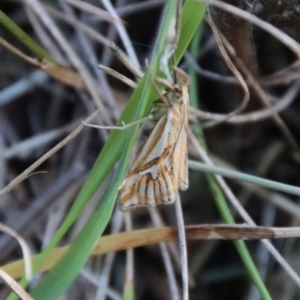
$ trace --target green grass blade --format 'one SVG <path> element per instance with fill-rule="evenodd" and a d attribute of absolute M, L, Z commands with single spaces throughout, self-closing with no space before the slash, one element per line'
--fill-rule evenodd
<path fill-rule="evenodd" d="M 91 251 L 94 247 L 96 242 L 103 232 L 106 226 L 109 221 L 115 204 L 113 200 L 117 195 L 117 189 L 111 186 L 105 194 L 102 200 L 85 225 L 73 242 L 69 250 L 55 266 L 46 276 L 33 291 L 32 295 L 34 299 L 54 300 L 59 298 L 68 288 L 76 277 L 87 260 Z"/>
<path fill-rule="evenodd" d="M 12 34 L 20 41 L 29 49 L 35 54 L 37 58 L 41 61 L 44 59 L 46 59 L 51 62 L 55 62 L 55 61 L 49 53 L 43 48 L 38 44 L 29 36 L 15 23 L 2 11 L 0 9 L 0 24 L 7 28 L 8 31 Z"/>
<path fill-rule="evenodd" d="M 204 16 L 206 9 L 205 3 L 201 3 L 197 1 L 191 0 L 187 0 L 183 6 L 182 15 L 182 20 L 181 33 L 177 48 L 175 54 L 176 59 L 176 63 L 178 63 L 185 52 L 187 48 L 195 34 Z"/>
<path fill-rule="evenodd" d="M 246 244 L 242 241 L 235 241 L 234 244 L 254 285 L 255 285 L 258 290 L 260 294 L 262 299 L 269 300 L 271 299 L 270 295 L 264 283 L 261 278 L 257 269 L 246 246 Z M 235 224 L 234 220 L 222 191 L 213 175 L 205 173 L 205 176 L 213 195 L 215 202 L 224 221 L 228 224 Z M 198 91 L 196 81 L 196 74 L 194 71 L 190 71 L 191 82 L 190 89 L 190 97 L 191 105 L 198 109 Z M 202 128 L 199 122 L 195 125 L 194 129 L 199 140 L 203 148 L 207 149 L 205 138 Z M 199 50 L 199 40 L 200 32 L 198 36 L 199 37 L 195 36 L 191 45 L 191 53 L 195 59 Z M 210 166 L 198 162 L 193 162 L 189 161 L 189 167 L 195 169 L 195 164 L 198 168 L 199 171 L 199 165 L 203 166 L 204 165 L 208 168 L 205 169 L 208 170 Z M 223 174 L 217 173 L 223 176 L 225 172 Z"/>
<path fill-rule="evenodd" d="M 126 300 L 134 300 L 135 298 L 134 287 L 132 283 L 131 281 L 131 283 L 127 283 L 127 285 L 125 282 L 125 286 L 123 295 L 123 299 Z"/>
<path fill-rule="evenodd" d="M 119 186 L 124 176 L 126 168 L 138 129 L 138 126 L 126 133 L 118 131 L 113 132 L 100 155 L 87 180 L 78 196 L 72 209 L 66 220 L 56 236 L 50 243 L 51 247 L 47 247 L 47 251 L 54 246 L 78 215 L 82 209 L 112 168 L 121 153 L 121 149 L 126 149 L 123 153 L 119 167 L 113 180 L 99 206 L 72 244 L 72 246 L 68 252 L 38 286 L 33 292 L 33 296 L 37 299 L 55 299 L 65 291 L 79 272 L 82 266 L 87 259 L 97 240 L 108 223 L 117 195 Z M 148 113 L 152 105 L 153 100 L 157 97 L 156 89 L 152 86 L 150 75 L 146 74 L 134 93 L 119 122 L 124 121 L 127 123 Z M 150 72 L 151 76 L 157 76 L 159 67 L 158 63 L 164 48 L 168 26 L 176 6 L 175 2 L 170 1 L 161 28 L 158 40 L 150 67 Z M 195 31 L 201 20 L 201 19 L 190 18 L 194 22 L 189 24 Z M 63 281 L 59 279 L 57 274 L 63 277 Z M 87 242 L 83 240 L 89 235 Z M 51 293 L 49 293 L 49 286 L 51 286 Z M 183 19 L 188 19 L 188 16 L 183 17 Z M 86 244 L 82 248 L 82 243 Z M 188 44 L 186 44 L 185 49 L 187 48 Z M 126 139 L 130 134 L 130 138 Z M 126 146 L 124 146 L 127 139 Z M 78 256 L 80 252 L 80 259 Z"/>
<path fill-rule="evenodd" d="M 235 246 L 253 283 L 256 287 L 259 293 L 260 293 L 261 299 L 270 300 L 272 299 L 256 267 L 248 250 L 244 241 L 233 241 Z M 209 174 L 206 174 L 206 177 L 218 208 L 223 219 L 227 224 L 235 224 L 234 219 L 227 204 L 226 200 L 218 184 L 213 176 Z"/>
<path fill-rule="evenodd" d="M 220 167 L 212 166 L 199 162 L 195 161 L 189 161 L 189 167 L 193 169 L 206 172 L 220 175 L 225 177 L 243 181 L 259 185 L 264 187 L 282 192 L 288 193 L 293 195 L 300 196 L 300 188 L 291 185 L 285 184 L 278 182 L 247 174 L 240 172 Z"/>
<path fill-rule="evenodd" d="M 137 129 L 130 131 L 113 131 L 99 156 L 86 181 L 65 220 L 53 238 L 41 254 L 34 266 L 35 271 L 41 263 L 57 244 L 77 218 L 87 203 L 106 177 L 119 158 L 128 136 L 132 133 L 132 138 L 128 141 L 127 156 L 124 154 L 121 164 L 126 166 L 128 159 L 134 140 Z M 129 123 L 135 119 L 147 115 L 152 107 L 152 103 L 157 97 L 157 92 L 150 82 L 149 75 L 144 77 L 138 86 L 121 116 L 118 125 L 121 125 L 121 122 Z M 193 18 L 189 15 L 183 14 L 182 19 L 191 34 L 195 31 L 201 22 L 201 18 Z M 162 52 L 165 44 L 163 39 L 159 39 L 154 54 L 154 58 L 156 54 L 157 63 L 151 63 L 151 75 L 156 76 L 158 68 L 158 59 Z M 179 38 L 180 49 L 175 60 L 179 61 L 188 45 L 183 43 L 184 39 L 187 43 L 192 37 L 183 32 L 184 38 Z M 188 6 L 192 2 L 197 4 L 198 9 L 188 13 L 194 13 L 200 10 L 204 11 L 203 4 L 189 0 L 184 4 Z M 110 215 L 110 210 L 112 206 L 105 204 L 106 215 Z M 165 20 L 166 20 L 170 20 L 171 14 L 169 9 L 166 14 Z M 105 218 L 101 226 L 105 227 L 110 218 Z M 165 21 L 162 27 L 166 35 L 167 26 Z M 110 201 L 113 206 L 116 196 L 114 194 Z M 20 283 L 24 286 L 27 284 L 24 278 Z M 98 237 L 100 232 L 100 225 L 97 223 Z M 171 3 L 171 9 L 175 9 L 175 4 Z M 116 183 L 114 188 L 116 191 L 119 185 Z M 16 299 L 12 295 L 9 300 Z M 40 291 L 45 289 L 37 287 Z M 45 290 L 44 294 L 48 292 Z M 146 91 L 144 88 L 146 85 Z M 104 198 L 101 200 L 104 202 Z"/>

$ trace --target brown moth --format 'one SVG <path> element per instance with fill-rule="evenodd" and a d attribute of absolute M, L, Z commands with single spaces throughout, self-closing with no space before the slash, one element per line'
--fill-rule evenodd
<path fill-rule="evenodd" d="M 187 143 L 189 98 L 188 94 L 189 76 L 182 70 L 175 67 L 174 72 L 176 82 L 172 84 L 161 81 L 166 87 L 159 106 L 154 107 L 153 117 L 158 120 L 141 151 L 133 163 L 121 188 L 120 201 L 120 210 L 125 211 L 140 206 L 154 206 L 157 204 L 171 204 L 177 199 L 178 190 L 185 190 L 188 188 Z M 164 111 L 160 111 L 163 107 Z"/>

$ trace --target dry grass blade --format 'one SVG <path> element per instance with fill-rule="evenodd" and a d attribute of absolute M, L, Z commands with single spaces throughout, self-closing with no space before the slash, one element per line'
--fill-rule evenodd
<path fill-rule="evenodd" d="M 85 124 L 80 124 L 77 128 L 62 141 L 44 155 L 28 168 L 17 177 L 9 183 L 6 187 L 1 190 L 0 191 L 0 196 L 2 196 L 10 191 L 14 188 L 24 180 L 39 166 L 45 161 L 62 148 L 66 145 L 73 139 L 85 128 Z M 87 122 L 87 123 L 91 121 L 95 118 L 99 111 L 98 109 L 96 112 L 95 112 L 84 121 Z"/>
<path fill-rule="evenodd" d="M 178 236 L 180 253 L 181 261 L 181 265 L 182 271 L 181 269 L 182 283 L 182 291 L 183 293 L 182 298 L 183 300 L 187 300 L 189 299 L 189 295 L 188 282 L 189 284 L 188 275 L 188 261 L 187 252 L 186 235 L 185 231 L 183 214 L 180 200 L 180 196 L 178 194 L 177 200 L 175 203 L 176 218 L 178 230 Z"/>
<path fill-rule="evenodd" d="M 19 284 L 8 275 L 0 269 L 0 277 L 6 285 L 8 285 L 11 289 L 13 291 L 23 300 L 34 300 Z"/>
<path fill-rule="evenodd" d="M 171 256 L 175 254 L 176 257 L 180 255 L 177 255 L 177 248 L 173 247 L 172 246 L 176 246 L 172 244 L 160 243 L 161 255 L 162 255 L 168 279 L 168 281 L 170 289 L 170 294 L 172 299 L 175 300 L 179 300 L 180 298 L 180 294 L 178 288 L 178 286 L 176 280 L 174 267 L 172 263 Z M 160 215 L 159 211 L 156 209 L 149 209 L 149 213 L 151 217 L 153 223 L 156 228 L 159 228 L 164 226 L 164 224 Z M 178 266 L 180 266 L 180 263 L 178 263 Z M 173 248 L 168 247 L 166 246 L 170 246 Z"/>
<path fill-rule="evenodd" d="M 98 65 L 99 69 L 100 69 L 108 74 L 113 77 L 119 80 L 124 83 L 130 87 L 135 88 L 137 87 L 137 83 L 133 81 L 125 76 L 114 70 L 108 67 L 102 65 Z"/>
<path fill-rule="evenodd" d="M 300 60 L 298 60 L 286 68 L 280 70 L 272 74 L 267 76 L 260 80 L 260 83 L 264 86 L 271 87 L 269 86 L 284 85 L 291 83 L 294 79 L 295 80 L 299 78 L 300 63 Z"/>
<path fill-rule="evenodd" d="M 5 225 L 2 223 L 0 223 L 0 231 L 1 231 L 15 238 L 18 242 L 21 247 L 24 259 L 24 265 L 26 277 L 29 281 L 31 279 L 32 273 L 31 255 L 29 247 L 24 239 L 10 227 Z"/>
<path fill-rule="evenodd" d="M 233 116 L 226 120 L 225 123 L 240 124 L 251 123 L 255 123 L 272 117 L 275 113 L 279 113 L 283 111 L 289 107 L 293 102 L 296 98 L 299 91 L 299 85 L 297 81 L 296 83 L 291 86 L 283 96 L 281 99 L 277 99 L 275 104 L 270 108 L 265 108 L 254 112 L 241 114 L 242 115 Z M 194 108 L 190 107 L 190 113 L 192 117 L 196 116 L 204 120 L 221 121 L 224 117 L 221 115 L 213 113 L 210 113 L 194 109 Z"/>
<path fill-rule="evenodd" d="M 120 22 L 120 20 L 119 18 L 115 18 L 104 10 L 101 9 L 91 4 L 80 1 L 72 0 L 63 0 L 65 1 L 73 6 L 78 8 L 89 13 L 96 15 L 102 19 L 110 22 Z"/>
<path fill-rule="evenodd" d="M 262 88 L 249 71 L 245 66 L 243 62 L 237 57 L 236 56 L 236 60 L 239 66 L 247 77 L 248 80 L 251 84 L 265 106 L 269 108 L 272 115 L 273 120 L 274 120 L 283 134 L 290 145 L 296 153 L 296 154 L 299 160 L 300 158 L 300 149 L 298 144 L 296 140 L 293 136 L 291 132 L 288 128 L 288 127 L 283 120 L 278 114 L 277 112 L 273 110 L 273 107 L 270 102 L 270 97 L 266 94 Z M 223 42 L 227 45 L 228 49 L 231 46 L 229 45 L 224 37 L 222 37 Z"/>
<path fill-rule="evenodd" d="M 214 23 L 211 28 L 207 22 L 197 30 L 205 9 L 199 0 L 173 1 L 149 0 L 92 1 L 60 0 L 53 7 L 40 0 L 22 0 L 1 2 L 0 21 L 2 27 L 0 85 L 0 186 L 1 219 L 28 242 L 35 254 L 33 266 L 60 241 L 65 247 L 55 249 L 41 268 L 41 272 L 52 271 L 38 276 L 41 281 L 33 298 L 52 297 L 68 281 L 74 283 L 62 297 L 77 300 L 84 294 L 86 299 L 179 299 L 218 298 L 226 295 L 228 299 L 255 299 L 250 289 L 257 289 L 260 294 L 256 299 L 298 299 L 300 295 L 297 257 L 300 232 L 299 224 L 300 206 L 293 195 L 283 195 L 285 191 L 299 192 L 300 171 L 291 151 L 299 152 L 296 145 L 300 125 L 299 89 L 298 75 L 300 53 L 297 29 L 300 25 L 296 5 L 282 1 L 280 7 L 271 1 L 236 1 L 233 6 L 223 1 L 209 1 Z M 203 111 L 188 110 L 190 119 L 203 118 L 203 124 L 223 123 L 211 130 L 207 136 L 208 151 L 217 167 L 213 167 L 190 160 L 189 189 L 180 195 L 183 212 L 176 213 L 174 206 L 163 206 L 138 209 L 129 212 L 134 229 L 124 233 L 124 214 L 116 208 L 110 219 L 128 159 L 116 164 L 122 152 L 128 158 L 130 154 L 125 148 L 127 134 L 130 148 L 134 142 L 128 128 L 136 133 L 145 116 L 158 102 L 158 92 L 166 99 L 166 90 L 172 90 L 176 81 L 167 70 L 178 64 L 189 76 L 191 83 L 188 88 L 191 107 L 199 106 Z M 0 241 L 1 262 L 13 261 L 1 269 L 14 279 L 24 274 L 24 259 L 15 261 L 19 245 L 11 235 L 4 234 Z M 216 207 L 226 222 L 230 223 L 224 213 L 225 195 L 234 205 L 232 214 L 241 222 L 237 210 L 250 225 L 255 223 L 269 227 L 246 225 L 206 225 L 210 223 L 221 223 Z M 94 121 L 86 120 L 89 125 L 109 130 L 86 130 L 72 139 L 87 123 L 79 124 L 79 119 L 95 110 L 95 105 L 105 107 Z M 133 155 L 139 154 L 149 135 L 155 118 L 141 126 Z M 29 41 L 43 49 L 47 55 L 42 55 L 2 23 L 2 11 Z M 191 122 L 191 127 L 199 140 L 206 135 L 205 126 Z M 238 245 L 244 245 L 253 268 L 252 272 Z M 234 194 L 221 177 L 214 178 L 211 172 L 222 174 L 238 194 Z M 169 40 L 157 38 L 158 24 Z M 192 143 L 189 147 L 190 158 L 199 156 Z M 11 290 L 2 284 L 0 299 Z M 109 174 L 115 164 L 118 170 L 112 180 Z M 286 238 L 272 243 L 276 249 L 265 239 Z M 242 239 L 258 239 L 263 241 L 242 243 Z M 41 170 L 47 170 L 47 175 L 32 175 Z M 250 100 L 245 111 L 239 112 L 246 104 L 250 92 Z M 72 260 L 61 259 L 68 251 Z M 147 60 L 154 52 L 155 64 Z M 190 53 L 184 53 L 191 38 Z M 102 8 L 107 11 L 104 18 L 99 13 Z M 184 222 L 191 224 L 205 224 L 184 227 Z M 98 238 L 104 227 L 106 236 Z M 275 120 L 279 117 L 284 122 L 282 126 Z M 110 194 L 106 183 L 115 191 Z M 121 74 L 130 74 L 129 81 Z M 283 228 L 271 227 L 280 223 Z M 78 295 L 78 286 L 84 289 Z M 78 125 L 78 129 L 65 139 Z M 276 187 L 284 191 L 274 192 Z M 90 254 L 90 260 L 82 267 Z M 125 106 L 121 119 L 119 114 Z M 83 224 L 85 228 L 78 237 Z M 176 62 L 171 57 L 175 52 Z"/>
<path fill-rule="evenodd" d="M 213 175 L 226 196 L 242 218 L 243 218 L 248 225 L 253 226 L 257 225 L 245 210 L 233 193 L 221 175 Z M 287 262 L 270 242 L 264 239 L 263 242 L 266 247 L 274 257 L 277 261 L 295 282 L 300 288 L 300 277 Z M 190 139 L 193 145 L 197 151 L 201 159 L 206 163 L 210 165 L 214 165 L 210 159 L 206 153 L 199 144 L 197 140 L 193 134 L 190 134 Z"/>
<path fill-rule="evenodd" d="M 115 43 L 109 43 L 108 46 L 109 48 L 119 61 L 134 75 L 139 79 L 141 79 L 143 76 L 144 75 L 136 66 L 132 65 L 132 64 L 127 56 L 121 50 Z"/>
<path fill-rule="evenodd" d="M 221 34 L 215 25 L 213 20 L 211 14 L 209 7 L 208 6 L 207 12 L 208 10 L 207 19 L 209 24 L 212 30 L 217 41 L 218 46 L 221 53 L 226 64 L 238 81 L 243 90 L 244 96 L 242 102 L 238 108 L 225 116 L 224 117 L 223 119 L 217 122 L 209 123 L 205 124 L 206 127 L 209 127 L 217 125 L 229 119 L 233 116 L 239 113 L 245 109 L 249 101 L 250 95 L 249 90 L 245 81 L 243 77 L 234 64 L 231 59 L 227 51 L 232 55 L 235 56 L 235 52 L 234 49 L 227 44 L 224 45 L 224 38 L 223 40 Z"/>
<path fill-rule="evenodd" d="M 98 280 L 96 281 L 97 291 L 96 299 L 99 300 L 105 300 L 109 290 L 109 285 L 114 264 L 116 260 L 116 253 L 109 253 L 104 259 L 103 267 L 101 269 L 101 273 Z M 121 228 L 124 222 L 124 215 L 120 211 L 116 209 L 113 216 L 112 221 L 112 227 L 111 234 L 115 234 L 121 231 Z M 95 275 L 90 277 L 95 278 Z"/>
<path fill-rule="evenodd" d="M 201 240 L 254 240 L 277 239 L 285 238 L 300 237 L 300 227 L 295 227 L 293 228 L 289 227 L 285 228 L 267 227 L 244 225 L 222 225 L 207 224 L 201 225 L 185 226 L 185 231 L 186 239 L 190 241 Z M 116 251 L 127 250 L 125 249 L 131 248 L 155 244 L 163 242 L 171 242 L 178 241 L 178 228 L 172 227 L 161 227 L 163 228 L 137 230 L 101 237 L 91 254 L 92 257 Z M 39 269 L 40 272 L 44 272 L 50 270 L 68 249 L 68 245 L 54 250 Z M 4 271 L 14 278 L 22 277 L 24 268 L 23 260 L 19 260 L 1 267 L 3 271 Z M 34 261 L 37 256 L 36 254 L 33 258 Z"/>
<path fill-rule="evenodd" d="M 138 68 L 139 64 L 139 63 L 138 59 L 131 42 L 127 32 L 121 22 L 117 22 L 119 23 L 115 23 L 116 29 L 123 43 L 132 65 L 136 68 Z M 103 5 L 107 10 L 114 18 L 119 19 L 119 17 L 115 9 L 109 0 L 101 0 Z"/>
<path fill-rule="evenodd" d="M 79 57 L 69 44 L 67 40 L 45 10 L 44 8 L 38 0 L 26 0 L 26 2 L 40 20 L 51 33 L 52 35 L 62 48 L 68 56 L 70 60 L 75 67 L 78 71 L 84 81 L 86 86 L 97 106 L 101 109 L 103 114 L 103 118 L 109 123 L 110 121 L 107 116 L 106 111 L 104 107 L 98 94 L 94 80 L 90 73 Z"/>
<path fill-rule="evenodd" d="M 131 296 L 134 288 L 134 278 L 135 280 L 134 273 L 134 252 L 133 248 L 128 248 L 126 251 L 126 265 L 124 283 L 124 288 L 123 295 L 124 299 L 130 298 L 130 294 Z M 132 230 L 132 223 L 131 214 L 129 213 L 124 216 L 125 222 L 125 227 L 127 232 L 131 232 Z"/>
<path fill-rule="evenodd" d="M 0 36 L 0 44 L 12 53 L 19 57 L 23 59 L 27 62 L 33 65 L 33 66 L 40 67 L 40 63 L 36 60 L 31 58 L 24 54 L 19 50 L 8 42 L 2 38 Z"/>
<path fill-rule="evenodd" d="M 99 43 L 103 45 L 106 45 L 110 43 L 110 40 L 105 37 L 105 36 L 101 34 L 91 27 L 80 21 L 74 17 L 64 14 L 50 6 L 45 6 L 46 11 L 53 16 L 59 20 L 61 20 L 68 24 L 69 24 L 79 29 L 83 32 L 85 33 Z"/>
<path fill-rule="evenodd" d="M 3 155 L 6 159 L 10 159 L 16 157 L 24 157 L 24 152 L 28 153 L 27 157 L 30 157 L 30 153 L 35 149 L 49 144 L 73 130 L 78 124 L 78 120 L 75 122 L 61 128 L 59 128 L 38 134 L 31 138 L 26 139 L 19 142 L 6 149 L 3 154 Z"/>
<path fill-rule="evenodd" d="M 239 8 L 229 4 L 220 1 L 214 0 L 197 0 L 199 1 L 209 3 L 209 4 L 219 8 L 232 14 L 247 20 L 253 24 L 261 28 L 273 36 L 280 41 L 285 45 L 300 58 L 300 47 L 299 43 L 281 30 L 271 24 L 266 22 L 252 14 Z"/>
<path fill-rule="evenodd" d="M 43 61 L 40 65 L 41 70 L 42 70 L 49 75 L 63 83 L 78 89 L 80 90 L 84 90 L 86 89 L 86 85 L 83 80 L 81 76 L 75 71 L 70 68 L 66 67 L 62 65 L 51 63 L 52 62 Z"/>
<path fill-rule="evenodd" d="M 48 61 L 44 60 L 43 62 L 39 62 L 39 61 L 28 56 L 27 56 L 20 51 L 9 43 L 0 37 L 0 44 L 16 55 L 32 65 L 39 68 L 49 75 L 63 83 L 74 87 L 82 90 L 85 89 L 85 85 L 82 79 L 79 74 L 70 68 Z"/>

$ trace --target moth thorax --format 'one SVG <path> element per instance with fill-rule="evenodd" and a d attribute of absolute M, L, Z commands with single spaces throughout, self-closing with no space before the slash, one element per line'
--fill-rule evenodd
<path fill-rule="evenodd" d="M 176 91 L 172 91 L 167 94 L 167 98 L 169 103 L 172 104 L 178 103 L 182 101 L 182 96 L 180 92 Z"/>

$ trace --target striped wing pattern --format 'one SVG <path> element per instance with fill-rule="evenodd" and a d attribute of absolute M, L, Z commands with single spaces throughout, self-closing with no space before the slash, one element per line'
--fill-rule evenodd
<path fill-rule="evenodd" d="M 182 190 L 186 190 L 188 186 L 187 149 L 188 109 L 189 100 L 187 91 L 188 77 L 182 70 L 175 69 L 178 80 L 178 84 L 170 90 L 166 92 L 165 97 L 169 104 L 165 113 L 156 124 L 138 156 L 132 165 L 121 189 L 120 200 L 120 210 L 125 211 L 140 206 L 154 206 L 157 204 L 169 204 L 174 202 L 177 197 L 178 189 Z"/>

